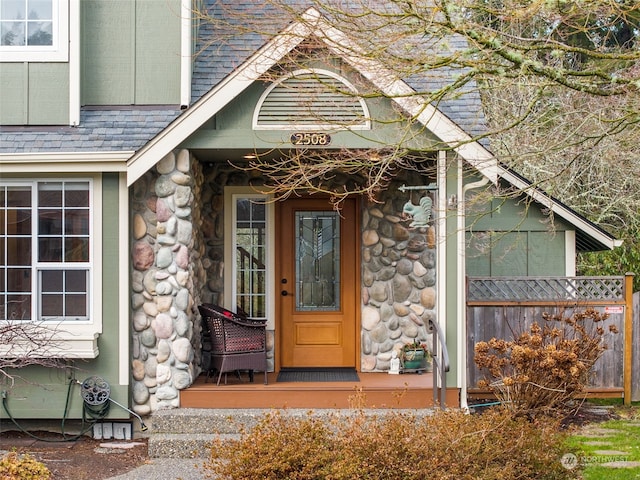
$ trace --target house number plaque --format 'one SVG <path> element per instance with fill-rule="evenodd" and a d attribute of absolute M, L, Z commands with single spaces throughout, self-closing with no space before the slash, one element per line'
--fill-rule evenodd
<path fill-rule="evenodd" d="M 293 145 L 316 146 L 323 146 L 331 144 L 331 138 L 329 134 L 323 133 L 317 133 L 306 132 L 302 133 L 293 133 L 290 138 Z"/>

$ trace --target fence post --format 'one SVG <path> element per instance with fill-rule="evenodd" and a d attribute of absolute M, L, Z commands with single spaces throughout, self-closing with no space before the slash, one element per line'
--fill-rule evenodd
<path fill-rule="evenodd" d="M 625 301 L 624 343 L 624 366 L 623 373 L 624 395 L 624 405 L 631 406 L 632 396 L 632 376 L 633 346 L 632 342 L 633 336 L 633 283 L 634 273 L 627 273 L 625 276 L 625 285 L 624 289 Z"/>

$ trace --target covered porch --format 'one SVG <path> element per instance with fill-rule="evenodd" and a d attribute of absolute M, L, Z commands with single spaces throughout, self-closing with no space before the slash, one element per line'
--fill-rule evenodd
<path fill-rule="evenodd" d="M 397 375 L 378 372 L 358 372 L 359 381 L 317 382 L 277 382 L 278 372 L 270 372 L 268 376 L 268 384 L 262 384 L 262 375 L 256 375 L 255 383 L 249 383 L 247 374 L 243 374 L 240 379 L 229 373 L 226 384 L 222 383 L 217 386 L 215 380 L 206 381 L 206 375 L 199 376 L 192 386 L 180 392 L 180 408 L 294 408 L 427 408 L 434 407 L 434 373 L 405 373 Z M 460 404 L 458 388 L 446 388 L 446 407 L 458 407 Z M 436 398 L 441 398 L 441 392 L 436 391 Z"/>

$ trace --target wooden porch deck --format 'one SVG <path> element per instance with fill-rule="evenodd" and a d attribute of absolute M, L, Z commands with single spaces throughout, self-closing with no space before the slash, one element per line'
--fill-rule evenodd
<path fill-rule="evenodd" d="M 433 408 L 433 375 L 429 373 L 420 374 L 408 373 L 397 375 L 390 375 L 386 373 L 359 373 L 359 382 L 276 382 L 277 373 L 269 373 L 267 386 L 263 384 L 263 374 L 256 374 L 254 383 L 249 383 L 245 373 L 239 381 L 232 373 L 228 375 L 227 384 L 223 384 L 224 378 L 218 387 L 212 378 L 205 384 L 205 376 L 201 375 L 192 386 L 180 392 L 180 404 L 182 408 L 344 408 L 363 406 L 367 408 Z M 447 393 L 447 407 L 459 407 L 459 388 L 448 388 Z"/>

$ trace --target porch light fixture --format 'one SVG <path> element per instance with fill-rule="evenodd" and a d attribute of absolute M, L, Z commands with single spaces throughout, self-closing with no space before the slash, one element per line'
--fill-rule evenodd
<path fill-rule="evenodd" d="M 252 160 L 258 158 L 258 156 L 254 153 L 248 153 L 244 155 L 243 154 L 243 158 L 248 160 Z"/>

